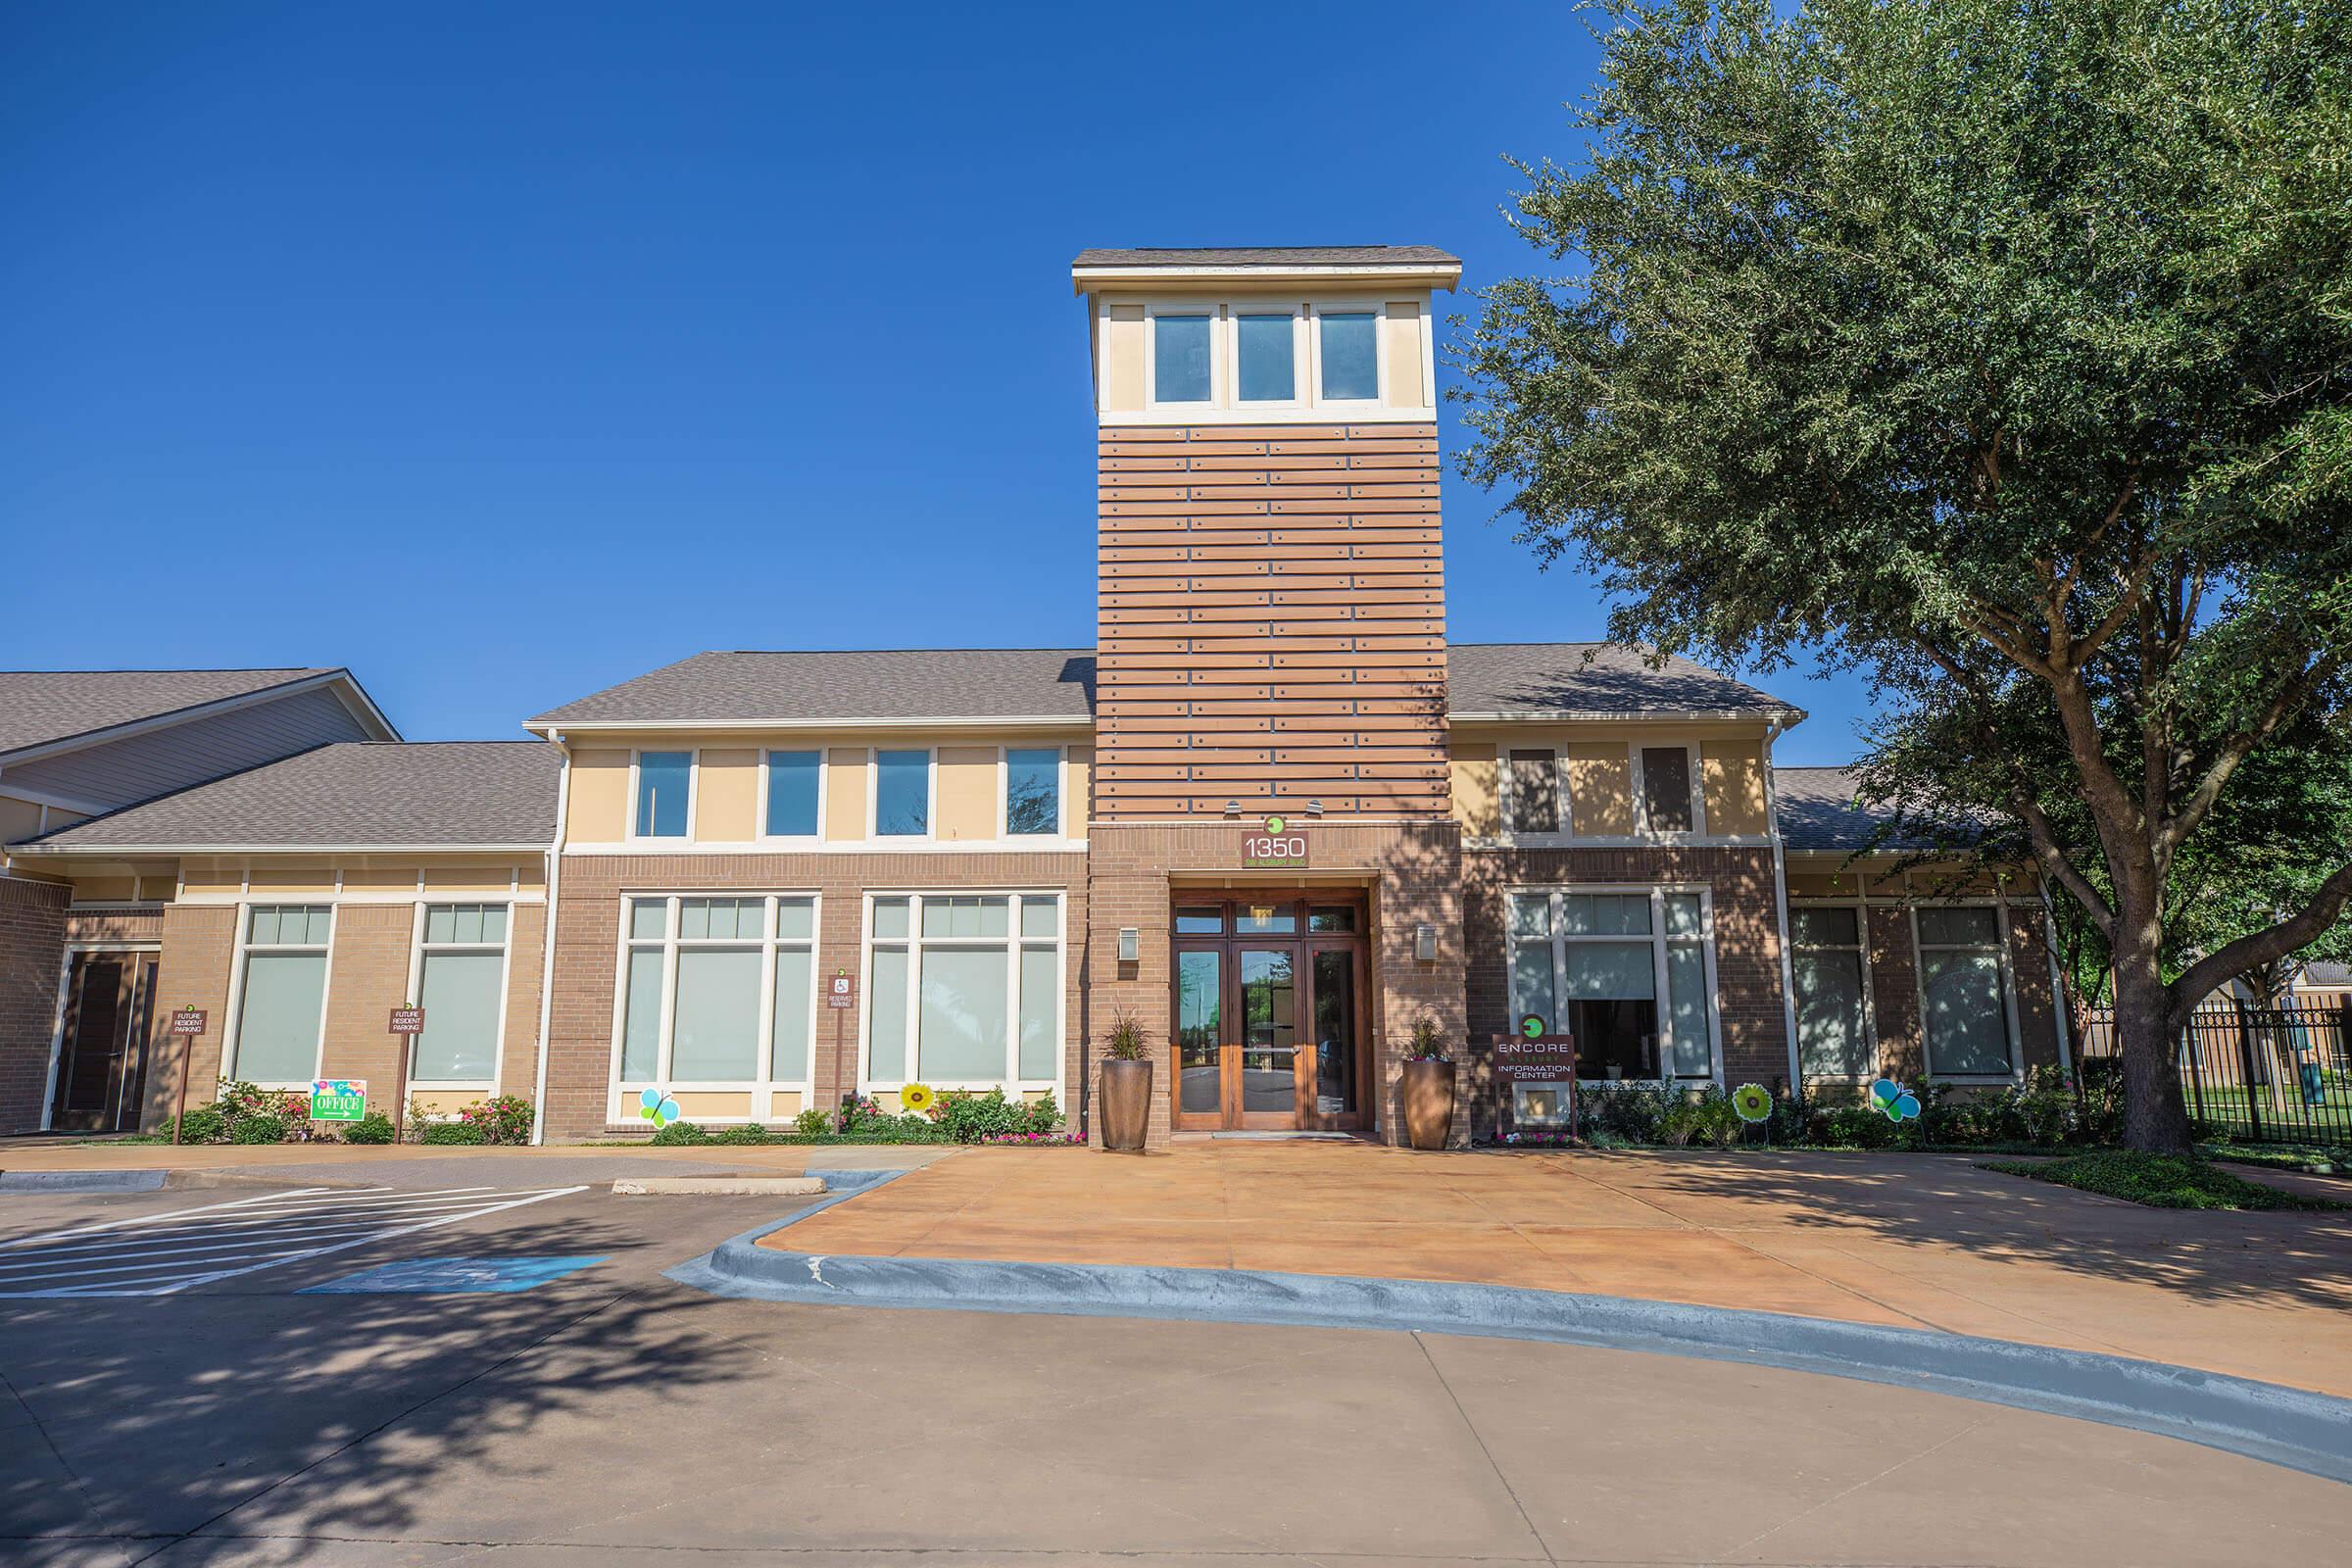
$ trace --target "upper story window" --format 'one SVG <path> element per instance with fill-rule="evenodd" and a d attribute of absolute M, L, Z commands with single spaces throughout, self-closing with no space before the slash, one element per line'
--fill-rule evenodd
<path fill-rule="evenodd" d="M 1513 833 L 1557 833 L 1561 826 L 1556 761 L 1552 750 L 1513 750 L 1509 753 L 1508 826 Z"/>
<path fill-rule="evenodd" d="M 875 836 L 880 837 L 927 837 L 931 830 L 931 753 L 927 750 L 880 750 L 875 755 Z"/>
<path fill-rule="evenodd" d="M 1057 748 L 1025 749 L 1009 747 L 1005 753 L 1004 830 L 1007 836 L 1057 835 L 1060 831 L 1060 776 L 1061 751 Z"/>
<path fill-rule="evenodd" d="M 819 831 L 821 753 L 812 751 L 772 751 L 766 754 L 765 804 L 762 831 L 766 837 L 815 838 Z"/>
<path fill-rule="evenodd" d="M 634 835 L 640 838 L 682 838 L 688 836 L 693 753 L 681 752 L 642 752 L 637 755 Z"/>
<path fill-rule="evenodd" d="M 1370 402 L 1379 399 L 1377 337 L 1379 318 L 1370 311 L 1322 313 L 1318 318 L 1320 342 L 1321 399 L 1325 402 Z"/>
<path fill-rule="evenodd" d="M 1242 403 L 1289 403 L 1297 400 L 1297 318 L 1286 312 L 1278 314 L 1240 314 L 1236 318 L 1237 397 Z"/>
<path fill-rule="evenodd" d="M 1162 314 L 1152 317 L 1152 401 L 1161 404 L 1208 404 L 1213 398 L 1212 362 L 1212 315 L 1202 314 Z"/>
<path fill-rule="evenodd" d="M 1695 818 L 1690 752 L 1684 747 L 1647 747 L 1641 749 L 1642 796 L 1646 825 L 1652 833 L 1687 833 L 1694 830 Z"/>

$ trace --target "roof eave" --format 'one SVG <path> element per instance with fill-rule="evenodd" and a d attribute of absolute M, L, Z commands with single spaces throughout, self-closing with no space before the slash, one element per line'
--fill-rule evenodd
<path fill-rule="evenodd" d="M 1239 264 L 1205 265 L 1180 264 L 1083 266 L 1072 267 L 1073 293 L 1081 296 L 1104 287 L 1129 285 L 1157 286 L 1180 280 L 1342 283 L 1352 281 L 1451 290 L 1459 284 L 1461 264 L 1413 263 L 1374 264 Z"/>
<path fill-rule="evenodd" d="M 15 765 L 180 725 L 224 712 L 282 698 L 306 690 L 341 683 L 357 701 L 360 711 L 355 715 L 381 728 L 379 739 L 397 742 L 403 739 L 347 667 L 336 667 L 245 692 L 166 710 L 0 753 L 0 766 Z"/>
<path fill-rule="evenodd" d="M 1572 710 L 1449 711 L 1446 716 L 1448 724 L 1473 723 L 1510 724 L 1587 722 L 1778 722 L 1784 729 L 1807 716 L 1802 710 L 1786 707 L 1759 708 L 1609 710 Z"/>
<path fill-rule="evenodd" d="M 113 858 L 142 856 L 296 855 L 545 854 L 552 846 L 552 833 L 549 840 L 530 842 L 462 843 L 375 843 L 212 844 L 208 843 L 104 844 L 64 844 L 35 840 L 5 846 L 10 855 L 54 857 L 82 856 Z"/>
<path fill-rule="evenodd" d="M 620 719 L 568 719 L 556 715 L 543 715 L 524 723 L 523 729 L 546 740 L 560 732 L 565 735 L 696 732 L 709 733 L 782 731 L 925 730 L 930 731 L 1016 730 L 1057 729 L 1092 730 L 1096 721 L 1092 715 L 1054 715 L 863 717 L 692 718 L 634 720 Z"/>

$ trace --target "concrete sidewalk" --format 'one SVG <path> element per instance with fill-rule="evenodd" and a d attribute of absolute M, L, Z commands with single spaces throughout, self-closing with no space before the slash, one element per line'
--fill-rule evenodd
<path fill-rule="evenodd" d="M 2344 1396 L 2352 1387 L 2352 1213 L 2206 1213 L 2151 1209 L 1976 1169 L 1965 1156 L 1554 1152 L 1417 1154 L 1362 1143 L 1253 1144 L 1206 1141 L 1142 1159 L 1075 1150 L 984 1150 L 908 1174 L 766 1237 L 761 1244 L 794 1252 L 1253 1270 L 1497 1284 L 1920 1328 L 2159 1361 Z"/>

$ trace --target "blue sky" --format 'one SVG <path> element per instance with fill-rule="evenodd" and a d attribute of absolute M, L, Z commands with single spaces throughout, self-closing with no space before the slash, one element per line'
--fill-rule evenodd
<path fill-rule="evenodd" d="M 1084 320 L 1066 268 L 1083 245 L 1431 242 L 1464 257 L 1466 288 L 1545 266 L 1496 216 L 1515 181 L 1500 155 L 1573 157 L 1564 109 L 1592 77 L 1595 51 L 1566 5 L 1191 7 L 1177 28 L 1152 8 L 488 5 L 14 6 L 0 29 L 0 529 L 15 575 L 0 639 L 5 667 L 348 663 L 410 737 L 511 735 L 525 715 L 701 649 L 1091 643 L 1093 463 Z M 1603 609 L 1588 579 L 1537 567 L 1493 517 L 1494 498 L 1447 478 L 1449 626 L 1457 641 L 1598 636 Z M 1862 689 L 1781 675 L 1767 683 L 1814 713 L 1782 747 L 1787 761 L 1850 757 Z"/>

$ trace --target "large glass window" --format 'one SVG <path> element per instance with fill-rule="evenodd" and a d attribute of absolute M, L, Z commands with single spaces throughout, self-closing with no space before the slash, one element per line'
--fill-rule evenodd
<path fill-rule="evenodd" d="M 1691 769 L 1689 751 L 1681 747 L 1642 748 L 1642 799 L 1649 830 L 1660 833 L 1692 831 L 1694 824 Z"/>
<path fill-rule="evenodd" d="M 1377 318 L 1370 312 L 1324 313 L 1320 318 L 1321 397 L 1325 401 L 1374 401 L 1379 395 L 1377 361 Z"/>
<path fill-rule="evenodd" d="M 802 1085 L 808 1081 L 814 976 L 815 900 L 809 896 L 757 895 L 642 897 L 629 900 L 627 951 L 623 959 L 619 1076 L 624 1088 L 642 1085 L 751 1088 L 761 1085 Z"/>
<path fill-rule="evenodd" d="M 930 753 L 926 750 L 885 750 L 876 752 L 876 790 L 875 830 L 877 836 L 928 836 L 930 829 Z"/>
<path fill-rule="evenodd" d="M 1243 402 L 1288 402 L 1296 399 L 1295 317 L 1287 313 L 1272 315 L 1241 315 L 1236 318 L 1239 400 Z"/>
<path fill-rule="evenodd" d="M 1698 892 L 1647 888 L 1634 891 L 1521 891 L 1507 896 L 1512 1017 L 1541 1016 L 1548 1027 L 1576 1038 L 1580 1075 L 1592 1079 L 1708 1078 L 1715 1072 L 1709 918 L 1706 901 Z"/>
<path fill-rule="evenodd" d="M 509 915 L 507 906 L 494 904 L 427 905 L 420 939 L 416 997 L 424 1011 L 424 1031 L 416 1038 L 411 1073 L 413 1082 L 488 1085 L 496 1079 Z"/>
<path fill-rule="evenodd" d="M 821 753 L 812 751 L 769 751 L 766 760 L 766 803 L 764 832 L 769 837 L 814 838 L 818 832 L 821 767 Z"/>
<path fill-rule="evenodd" d="M 1999 915 L 1993 907 L 1922 907 L 1915 910 L 1924 1006 L 1927 1065 L 1932 1074 L 1954 1076 L 2004 1076 L 2013 1072 L 2007 971 L 2003 958 Z"/>
<path fill-rule="evenodd" d="M 247 913 L 241 958 L 242 975 L 233 1074 L 240 1079 L 266 1084 L 309 1083 L 318 1070 L 322 1030 L 331 909 L 323 906 L 253 906 Z"/>
<path fill-rule="evenodd" d="M 1550 750 L 1511 750 L 1508 755 L 1508 784 L 1509 825 L 1512 831 L 1526 833 L 1554 833 L 1560 829 L 1559 795 L 1555 756 Z"/>
<path fill-rule="evenodd" d="M 1211 399 L 1211 317 L 1204 315 L 1161 315 L 1153 317 L 1153 400 L 1158 403 L 1208 403 Z"/>
<path fill-rule="evenodd" d="M 1866 956 L 1860 911 L 1853 907 L 1796 907 L 1790 910 L 1791 972 L 1793 977 L 1800 1072 L 1807 1078 L 1861 1079 L 1876 1067 L 1866 1024 L 1865 990 Z"/>
<path fill-rule="evenodd" d="M 1057 1079 L 1061 1048 L 1063 951 L 1058 894 L 940 894 L 881 896 L 872 901 L 867 1082 L 882 1089 L 916 1080 L 937 1086 L 1050 1088 Z"/>
<path fill-rule="evenodd" d="M 1058 748 L 1031 749 L 1008 748 L 1005 754 L 1005 831 L 1010 836 L 1054 835 L 1060 832 L 1060 772 L 1061 753 Z"/>
<path fill-rule="evenodd" d="M 681 838 L 687 835 L 693 756 L 690 752 L 645 752 L 638 754 L 634 834 L 641 838 Z"/>

